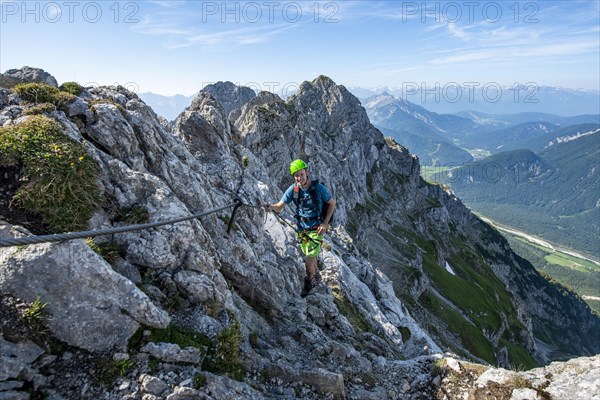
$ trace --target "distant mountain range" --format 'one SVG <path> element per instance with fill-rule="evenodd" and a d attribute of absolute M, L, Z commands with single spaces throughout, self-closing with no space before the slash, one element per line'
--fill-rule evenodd
<path fill-rule="evenodd" d="M 195 95 L 189 96 L 178 95 L 170 96 L 165 96 L 149 92 L 144 92 L 137 95 L 146 103 L 159 115 L 170 121 L 175 120 L 180 113 L 187 107 L 190 105 Z"/>
<path fill-rule="evenodd" d="M 543 135 L 544 140 L 531 143 L 547 143 L 536 153 L 528 149 L 522 149 L 502 152 L 457 168 L 450 169 L 430 176 L 432 180 L 449 185 L 452 189 L 469 207 L 503 223 L 540 236 L 554 242 L 563 244 L 598 258 L 600 254 L 598 239 L 600 235 L 600 125 L 577 125 Z"/>
<path fill-rule="evenodd" d="M 375 125 L 386 135 L 391 136 L 398 142 L 404 145 L 420 159 L 422 164 L 432 166 L 447 165 L 456 166 L 497 152 L 522 148 L 538 151 L 551 140 L 555 131 L 564 130 L 565 135 L 577 133 L 569 130 L 568 126 L 577 126 L 574 130 L 581 129 L 588 131 L 600 123 L 600 114 L 592 114 L 564 117 L 546 113 L 490 114 L 471 111 L 454 114 L 439 114 L 405 100 L 396 98 L 388 93 L 383 93 L 363 100 L 363 104 L 371 121 Z"/>
<path fill-rule="evenodd" d="M 361 87 L 349 87 L 348 89 L 364 103 L 367 98 L 385 93 L 423 107 L 430 111 L 442 114 L 449 114 L 458 113 L 461 117 L 463 112 L 472 113 L 477 116 L 485 118 L 485 114 L 500 115 L 505 114 L 541 113 L 565 116 L 572 116 L 584 114 L 600 114 L 600 90 L 571 89 L 543 86 L 537 87 L 531 86 L 520 86 L 518 90 L 514 88 L 500 88 L 495 85 L 489 85 L 484 89 L 485 85 L 462 87 L 459 92 L 458 87 L 443 86 L 436 88 L 428 88 L 426 92 L 422 92 L 420 86 L 416 92 L 414 85 L 405 85 L 405 89 L 384 87 L 367 88 Z M 154 109 L 156 113 L 169 120 L 174 120 L 191 102 L 195 96 L 185 96 L 181 95 L 165 96 L 148 92 L 137 94 Z M 556 123 L 547 119 L 527 119 L 520 122 L 541 121 Z"/>
<path fill-rule="evenodd" d="M 372 97 L 362 101 L 371 122 L 387 136 L 391 136 L 399 143 L 405 146 L 413 153 L 417 155 L 423 165 L 442 165 L 471 162 L 473 158 L 468 152 L 454 143 L 455 137 L 464 135 L 478 127 L 472 120 L 460 116 L 448 114 L 444 115 L 431 112 L 420 106 L 394 97 L 386 93 Z"/>
<path fill-rule="evenodd" d="M 544 122 L 527 122 L 497 131 L 487 132 L 479 132 L 472 136 L 468 137 L 469 143 L 488 149 L 493 153 L 521 149 L 528 149 L 534 152 L 539 153 L 548 146 L 571 140 L 568 138 L 577 138 L 583 135 L 587 135 L 596 130 L 600 125 L 600 123 L 583 123 L 561 127 L 562 126 Z"/>
<path fill-rule="evenodd" d="M 482 113 L 499 114 L 514 114 L 528 112 L 537 112 L 568 116 L 584 114 L 600 114 L 600 90 L 571 89 L 545 86 L 538 86 L 534 84 L 505 87 L 492 83 L 459 87 L 454 85 L 438 86 L 424 88 L 422 84 L 408 83 L 402 88 L 377 87 L 373 88 L 353 87 L 348 88 L 353 94 L 363 101 L 375 95 L 386 93 L 426 108 L 431 111 L 444 114 L 450 114 L 470 110 Z"/>

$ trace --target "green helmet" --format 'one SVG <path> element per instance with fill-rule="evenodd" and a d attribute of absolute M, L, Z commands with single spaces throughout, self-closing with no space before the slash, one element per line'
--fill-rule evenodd
<path fill-rule="evenodd" d="M 299 159 L 295 160 L 290 164 L 290 171 L 291 175 L 294 175 L 297 171 L 308 168 L 308 166 L 303 160 Z"/>

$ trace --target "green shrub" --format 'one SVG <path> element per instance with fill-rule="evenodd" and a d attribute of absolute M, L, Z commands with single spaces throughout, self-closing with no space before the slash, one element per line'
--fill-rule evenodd
<path fill-rule="evenodd" d="M 99 168 L 87 153 L 82 145 L 71 140 L 62 133 L 62 127 L 54 120 L 45 116 L 32 116 L 21 124 L 0 128 L 0 166 L 25 165 L 25 181 L 16 192 L 13 201 L 28 211 L 41 214 L 53 230 L 58 231 L 78 230 L 87 228 L 87 222 L 95 210 L 99 208 L 103 201 L 103 196 L 98 184 Z"/>
<path fill-rule="evenodd" d="M 195 389 L 199 389 L 205 386 L 207 381 L 207 378 L 205 374 L 198 374 L 194 377 L 194 381 L 193 384 Z"/>
<path fill-rule="evenodd" d="M 115 106 L 124 118 L 127 118 L 127 113 L 124 107 L 120 104 L 114 100 L 109 98 L 104 98 L 106 99 L 96 99 L 90 102 L 91 106 L 90 109 L 94 112 L 96 112 L 96 107 L 94 106 L 101 104 L 106 104 Z"/>
<path fill-rule="evenodd" d="M 130 369 L 134 366 L 134 362 L 129 359 L 112 360 L 107 357 L 102 357 L 97 363 L 96 380 L 100 385 L 109 386 L 114 382 L 116 378 L 125 376 Z"/>
<path fill-rule="evenodd" d="M 257 333 L 255 332 L 251 332 L 248 337 L 250 345 L 254 348 L 258 348 L 259 346 L 259 338 Z"/>
<path fill-rule="evenodd" d="M 58 88 L 42 83 L 24 83 L 15 86 L 14 89 L 17 94 L 26 102 L 31 103 L 49 103 L 53 104 L 60 109 L 64 109 L 65 106 L 76 98 L 73 94 L 59 90 Z"/>
<path fill-rule="evenodd" d="M 149 213 L 148 209 L 142 206 L 138 205 L 134 205 L 129 207 L 123 207 L 118 209 L 113 220 L 115 222 L 125 222 L 128 224 L 141 224 L 149 222 Z"/>
<path fill-rule="evenodd" d="M 65 82 L 60 86 L 60 90 L 71 94 L 75 96 L 79 96 L 84 90 L 84 87 L 79 84 L 76 82 Z"/>
<path fill-rule="evenodd" d="M 41 103 L 33 106 L 29 108 L 23 110 L 23 115 L 37 115 L 49 113 L 53 111 L 56 111 L 57 107 L 54 104 L 50 103 Z"/>
<path fill-rule="evenodd" d="M 239 381 L 243 380 L 244 368 L 240 360 L 240 345 L 242 338 L 239 322 L 235 321 L 232 325 L 220 332 L 215 341 L 211 342 L 208 352 L 203 364 L 203 369 L 214 373 L 227 375 L 231 378 Z"/>
<path fill-rule="evenodd" d="M 39 325 L 45 316 L 46 312 L 45 313 L 45 308 L 47 304 L 42 302 L 38 295 L 35 300 L 31 304 L 31 305 L 22 312 L 22 318 L 26 320 L 30 325 Z"/>
<path fill-rule="evenodd" d="M 90 247 L 93 251 L 100 255 L 105 261 L 112 265 L 117 261 L 120 255 L 120 247 L 114 242 L 97 243 L 91 238 L 84 240 Z"/>
<path fill-rule="evenodd" d="M 179 294 L 176 294 L 168 296 L 164 303 L 164 305 L 167 311 L 172 312 L 176 311 L 177 310 L 182 306 L 183 302 L 182 298 Z"/>
<path fill-rule="evenodd" d="M 161 342 L 177 344 L 180 348 L 191 347 L 197 347 L 205 356 L 201 369 L 218 374 L 224 374 L 233 379 L 243 380 L 244 368 L 241 362 L 241 357 L 240 346 L 242 339 L 240 324 L 234 320 L 234 323 L 228 328 L 222 330 L 216 338 L 210 339 L 205 335 L 190 329 L 176 326 L 171 324 L 165 329 L 159 329 L 149 328 L 150 335 L 146 336 L 143 333 L 143 329 L 139 329 L 132 337 L 129 342 L 129 349 L 139 349 L 146 343 L 150 341 L 156 343 Z"/>
<path fill-rule="evenodd" d="M 410 329 L 406 327 L 402 326 L 398 327 L 398 329 L 400 331 L 402 338 L 403 342 L 405 343 L 409 341 L 412 335 Z"/>
<path fill-rule="evenodd" d="M 166 329 L 150 329 L 151 334 L 147 339 L 148 341 L 157 342 L 173 343 L 178 345 L 182 348 L 189 347 L 195 347 L 204 352 L 206 347 L 210 346 L 210 340 L 204 335 L 189 329 L 173 325 L 169 325 Z M 141 345 L 140 341 L 139 345 Z"/>
<path fill-rule="evenodd" d="M 357 308 L 345 295 L 341 288 L 335 286 L 333 289 L 333 300 L 340 313 L 349 321 L 356 333 L 357 332 L 370 332 L 375 334 L 375 331 L 369 322 L 361 313 Z"/>

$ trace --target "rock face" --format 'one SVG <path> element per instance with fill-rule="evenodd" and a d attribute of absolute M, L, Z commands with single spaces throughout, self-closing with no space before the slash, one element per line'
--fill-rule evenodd
<path fill-rule="evenodd" d="M 64 398 L 149 399 L 304 398 L 398 399 L 445 398 L 437 390 L 446 383 L 437 365 L 443 351 L 451 349 L 468 358 L 505 366 L 534 364 L 538 340 L 566 353 L 578 351 L 568 343 L 577 335 L 580 355 L 598 352 L 598 319 L 574 297 L 552 295 L 554 289 L 526 262 L 517 258 L 500 235 L 471 214 L 453 194 L 420 180 L 418 159 L 372 126 L 358 100 L 343 87 L 323 76 L 301 85 L 296 94 L 285 100 L 266 92 L 254 94 L 226 83 L 202 91 L 172 125 L 164 123 L 134 94 L 121 87 L 100 87 L 83 92 L 76 112 L 50 111 L 46 114 L 59 122 L 68 136 L 83 143 L 101 169 L 101 183 L 108 201 L 89 221 L 91 229 L 124 225 L 118 217 L 127 210 L 144 209 L 150 222 L 191 215 L 229 205 L 238 196 L 244 203 L 227 235 L 231 209 L 161 227 L 111 235 L 97 240 L 118 248 L 117 261 L 107 262 L 80 241 L 0 249 L 0 291 L 7 299 L 18 298 L 30 302 L 38 296 L 48 305 L 45 323 L 54 338 L 73 347 L 69 357 L 49 347 L 48 363 L 24 362 L 34 372 L 18 381 L 46 392 Z M 328 235 L 321 257 L 323 282 L 304 300 L 299 295 L 305 270 L 293 230 L 258 206 L 278 200 L 290 183 L 288 163 L 299 156 L 309 163 L 309 177 L 322 180 L 336 197 L 336 225 Z M 100 375 L 95 354 L 118 351 L 111 361 L 122 376 L 107 387 L 96 384 L 94 377 Z M 12 99 L 0 111 L 0 121 L 5 125 L 17 123 L 29 106 Z M 29 233 L 12 224 L 8 213 L 1 235 L 15 237 Z M 25 343 L 33 331 L 24 329 L 11 343 Z M 589 377 L 581 373 L 576 379 L 584 388 Z M 566 341 L 558 329 L 572 329 Z M 472 378 L 470 389 L 486 367 Z M 56 371 L 69 370 L 68 378 Z"/>
<path fill-rule="evenodd" d="M 242 108 L 242 106 L 254 98 L 256 95 L 253 90 L 247 87 L 233 84 L 232 82 L 219 82 L 205 86 L 202 90 L 202 92 L 207 93 L 220 103 L 227 116 L 232 111 L 236 109 Z"/>
<path fill-rule="evenodd" d="M 11 88 L 18 84 L 34 82 L 47 84 L 54 87 L 58 87 L 58 84 L 55 78 L 50 74 L 39 68 L 25 67 L 19 69 L 11 69 L 6 71 L 2 74 L 0 74 L 0 87 Z"/>
<path fill-rule="evenodd" d="M 47 311 L 54 317 L 48 320 L 48 327 L 57 338 L 71 345 L 91 351 L 104 351 L 119 348 L 125 349 L 128 340 L 142 324 L 159 328 L 166 328 L 170 322 L 170 316 L 158 307 L 130 281 L 114 271 L 100 256 L 95 253 L 83 241 L 71 241 L 63 244 L 49 244 L 33 245 L 21 250 L 5 254 L 0 273 L 0 291 L 28 301 L 33 301 L 38 297 L 48 304 Z M 11 232 L 0 226 L 0 238 L 14 237 Z"/>
<path fill-rule="evenodd" d="M 486 368 L 479 365 L 463 362 L 450 358 L 442 359 L 435 364 L 442 366 L 440 376 L 438 398 L 450 398 L 479 399 L 542 400 L 546 399 L 567 400 L 590 400 L 600 398 L 600 381 L 597 377 L 600 372 L 600 356 L 576 358 L 565 362 L 554 362 L 547 366 L 523 372 L 509 371 L 504 369 Z"/>

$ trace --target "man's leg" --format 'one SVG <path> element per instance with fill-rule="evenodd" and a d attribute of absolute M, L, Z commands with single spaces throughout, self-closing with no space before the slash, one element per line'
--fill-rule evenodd
<path fill-rule="evenodd" d="M 302 250 L 306 256 L 305 261 L 305 265 L 306 275 L 304 288 L 301 294 L 304 298 L 316 284 L 320 281 L 317 269 L 318 259 L 319 251 L 320 253 L 321 241 L 324 239 L 315 232 L 306 232 L 302 235 L 308 235 L 308 237 L 301 237 L 301 246 Z"/>
<path fill-rule="evenodd" d="M 317 268 L 317 258 L 315 257 L 306 257 L 305 262 L 306 275 L 311 283 L 312 283 L 316 276 Z"/>

